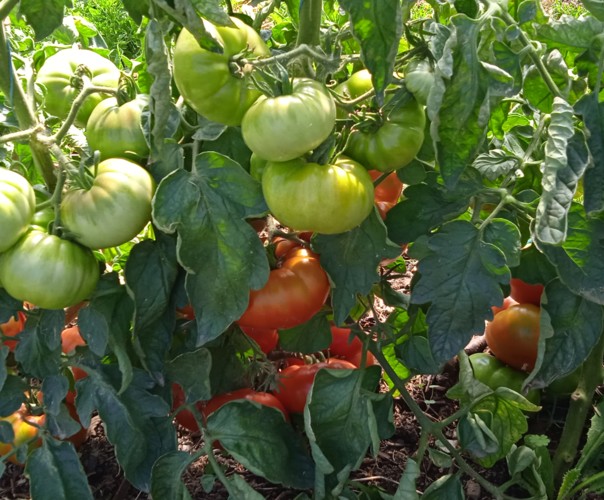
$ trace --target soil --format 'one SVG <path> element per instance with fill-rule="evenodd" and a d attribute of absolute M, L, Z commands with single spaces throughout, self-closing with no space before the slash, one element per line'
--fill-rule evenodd
<path fill-rule="evenodd" d="M 395 399 L 394 412 L 395 434 L 389 439 L 383 441 L 376 456 L 368 456 L 350 478 L 360 485 L 374 485 L 391 494 L 395 493 L 409 457 L 413 457 L 417 449 L 419 438 L 419 426 L 414 415 L 401 399 Z M 106 438 L 102 422 L 95 416 L 89 431 L 88 438 L 78 451 L 95 499 L 113 500 L 147 499 L 152 497 L 135 489 L 124 478 L 123 473 L 115 459 L 113 448 Z M 457 380 L 457 365 L 451 362 L 441 375 L 414 377 L 407 385 L 408 391 L 426 414 L 435 420 L 442 420 L 457 410 L 457 403 L 446 397 L 446 392 Z M 219 461 L 226 467 L 227 474 L 240 474 L 257 491 L 267 499 L 282 500 L 294 499 L 300 492 L 283 488 L 252 474 L 232 459 L 218 454 Z M 189 467 L 183 479 L 194 499 L 221 500 L 229 497 L 221 483 L 216 482 L 211 492 L 204 491 L 201 480 L 208 460 L 204 456 Z M 29 486 L 22 467 L 10 463 L 0 481 L 0 500 L 29 498 Z M 566 407 L 562 403 L 552 413 L 542 412 L 530 421 L 532 433 L 547 434 L 554 443 L 561 432 Z M 439 467 L 427 458 L 421 464 L 421 475 L 416 486 L 419 493 L 424 491 L 431 483 L 456 469 Z M 470 500 L 487 500 L 492 498 L 476 481 L 464 475 L 463 480 L 466 498 Z M 503 484 L 508 478 L 505 461 L 501 461 L 489 470 L 478 469 L 485 478 L 496 484 Z M 193 452 L 200 447 L 200 439 L 183 428 L 179 428 L 179 449 Z M 408 262 L 407 273 L 395 283 L 395 288 L 403 292 L 408 292 L 410 278 L 414 270 L 412 262 Z M 481 337 L 475 337 L 466 350 L 477 353 L 486 347 Z M 376 311 L 382 321 L 387 314 L 388 310 L 383 304 L 376 304 Z M 456 439 L 455 427 L 446 428 L 446 437 L 454 443 Z M 376 320 L 368 317 L 367 322 Z M 388 390 L 384 383 L 383 390 Z"/>

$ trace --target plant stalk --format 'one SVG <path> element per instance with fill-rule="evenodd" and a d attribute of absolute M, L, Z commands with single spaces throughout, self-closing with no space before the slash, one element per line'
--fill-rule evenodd
<path fill-rule="evenodd" d="M 300 13 L 300 22 L 296 44 L 296 46 L 304 45 L 318 46 L 320 43 L 320 29 L 322 13 L 322 0 L 304 0 L 301 2 Z"/>

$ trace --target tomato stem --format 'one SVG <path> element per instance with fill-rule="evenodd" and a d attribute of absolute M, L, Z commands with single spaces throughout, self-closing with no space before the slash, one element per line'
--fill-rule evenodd
<path fill-rule="evenodd" d="M 320 29 L 323 3 L 322 0 L 305 0 L 301 3 L 300 10 L 300 21 L 296 45 L 297 47 L 304 44 L 317 46 L 320 42 Z"/>

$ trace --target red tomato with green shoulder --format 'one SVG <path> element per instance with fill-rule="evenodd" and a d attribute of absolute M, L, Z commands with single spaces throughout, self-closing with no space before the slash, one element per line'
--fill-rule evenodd
<path fill-rule="evenodd" d="M 149 154 L 149 146 L 143 132 L 142 117 L 149 104 L 149 96 L 145 94 L 139 94 L 134 99 L 124 102 L 119 101 L 116 97 L 105 99 L 94 108 L 87 122 L 85 133 L 88 143 L 92 151 L 99 150 L 102 161 L 111 158 L 123 158 L 138 162 L 144 160 Z"/>
<path fill-rule="evenodd" d="M 273 351 L 278 346 L 279 337 L 277 329 L 263 328 L 258 328 L 246 326 L 240 326 L 241 330 L 249 337 L 257 343 L 263 353 L 267 354 Z"/>
<path fill-rule="evenodd" d="M 8 293 L 15 299 L 34 304 L 42 309 L 62 309 L 77 304 L 90 296 L 96 286 L 100 275 L 98 262 L 91 250 L 76 243 L 36 229 L 32 229 L 6 252 L 0 255 L 0 281 Z"/>
<path fill-rule="evenodd" d="M 14 245 L 26 232 L 33 217 L 36 203 L 34 191 L 32 187 L 26 178 L 16 172 L 4 168 L 0 168 L 0 226 L 2 229 L 2 235 L 0 239 L 0 252 L 4 252 Z"/>
<path fill-rule="evenodd" d="M 57 52 L 45 60 L 37 74 L 35 82 L 42 87 L 42 93 L 37 96 L 47 114 L 63 119 L 67 118 L 73 102 L 80 92 L 83 84 L 106 87 L 117 89 L 121 72 L 110 60 L 93 51 L 85 49 L 69 48 Z M 104 99 L 111 97 L 105 93 L 92 93 L 86 99 L 78 112 L 75 123 L 77 126 L 84 127 L 94 108 Z"/>
<path fill-rule="evenodd" d="M 61 347 L 64 354 L 69 355 L 73 353 L 78 346 L 85 346 L 86 342 L 82 337 L 78 326 L 74 325 L 63 330 L 61 334 Z M 70 369 L 73 375 L 75 381 L 79 380 L 88 376 L 84 370 L 78 367 L 72 366 Z M 68 405 L 74 403 L 76 395 L 76 391 L 72 388 L 68 392 L 65 399 Z"/>
<path fill-rule="evenodd" d="M 494 356 L 504 363 L 517 369 L 530 372 L 534 367 L 537 356 L 540 327 L 540 308 L 532 304 L 516 304 L 496 314 L 493 320 L 487 323 L 485 334 L 487 344 Z"/>
<path fill-rule="evenodd" d="M 0 457 L 21 446 L 27 445 L 30 452 L 35 448 L 40 446 L 41 440 L 36 438 L 40 433 L 39 427 L 43 426 L 45 422 L 45 415 L 36 416 L 30 415 L 28 409 L 24 403 L 19 410 L 9 416 L 0 419 L 11 424 L 13 429 L 14 439 L 9 442 L 4 442 L 0 441 Z M 11 463 L 18 464 L 22 464 L 14 453 L 8 459 Z"/>
<path fill-rule="evenodd" d="M 329 348 L 330 355 L 336 357 L 341 357 L 355 365 L 356 367 L 360 367 L 362 358 L 363 348 L 363 342 L 356 336 L 351 337 L 351 329 L 331 326 L 332 341 Z M 372 353 L 367 351 L 365 361 L 365 366 L 370 366 L 375 364 L 375 359 Z"/>
<path fill-rule="evenodd" d="M 512 278 L 510 282 L 510 296 L 519 303 L 529 303 L 540 307 L 541 298 L 544 288 L 544 284 L 530 284 L 518 278 Z"/>
<path fill-rule="evenodd" d="M 279 374 L 277 382 L 279 387 L 274 391 L 275 396 L 279 399 L 285 408 L 291 413 L 302 413 L 306 404 L 307 397 L 312 387 L 317 372 L 321 369 L 346 369 L 350 370 L 358 368 L 354 364 L 348 361 L 330 358 L 325 362 L 321 362 L 313 364 L 297 365 L 290 365 L 283 369 Z"/>
<path fill-rule="evenodd" d="M 282 255 L 278 255 L 277 268 L 270 272 L 268 281 L 263 288 L 251 291 L 248 307 L 237 323 L 243 328 L 280 329 L 289 328 L 299 325 L 311 319 L 323 306 L 329 293 L 330 287 L 327 275 L 320 264 L 318 256 L 308 249 L 299 246 L 295 246 Z"/>
<path fill-rule="evenodd" d="M 291 93 L 272 97 L 262 96 L 252 105 L 244 116 L 241 125 L 242 135 L 246 144 L 257 156 L 270 162 L 284 162 L 298 158 L 314 149 L 329 137 L 335 125 L 336 115 L 335 102 L 323 84 L 308 78 L 298 78 L 293 80 Z"/>
<path fill-rule="evenodd" d="M 78 243 L 92 249 L 108 248 L 118 246 L 131 240 L 141 231 L 150 220 L 152 207 L 151 203 L 156 187 L 155 182 L 147 170 L 135 163 L 121 158 L 112 158 L 99 163 L 90 188 L 74 187 L 66 192 L 61 202 L 61 221 L 64 227 Z"/>
<path fill-rule="evenodd" d="M 24 312 L 18 311 L 15 316 L 11 317 L 8 321 L 0 325 L 0 332 L 7 337 L 13 337 L 17 336 L 21 332 L 22 332 L 25 326 L 26 316 Z M 15 350 L 18 340 L 4 340 L 3 344 L 7 346 L 12 353 Z"/>
<path fill-rule="evenodd" d="M 243 117 L 248 109 L 261 94 L 253 84 L 248 70 L 244 69 L 243 74 L 237 76 L 231 73 L 231 59 L 235 56 L 246 52 L 258 57 L 270 56 L 270 51 L 257 32 L 238 18 L 231 18 L 234 26 L 218 26 L 203 20 L 204 29 L 218 42 L 222 49 L 222 53 L 201 48 L 194 35 L 184 28 L 178 37 L 174 48 L 173 69 L 174 80 L 179 91 L 185 101 L 191 108 L 211 121 L 231 126 L 240 125 Z"/>
<path fill-rule="evenodd" d="M 281 223 L 297 231 L 311 231 L 326 234 L 334 234 L 346 232 L 361 224 L 369 215 L 373 209 L 374 197 L 374 187 L 370 176 L 363 165 L 341 155 L 333 163 L 321 164 L 309 162 L 302 158 L 281 162 L 269 162 L 264 171 L 262 179 L 262 186 L 264 197 L 271 212 Z"/>

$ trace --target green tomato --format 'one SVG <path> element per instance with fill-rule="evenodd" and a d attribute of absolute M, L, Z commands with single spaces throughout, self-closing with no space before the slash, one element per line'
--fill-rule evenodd
<path fill-rule="evenodd" d="M 119 106 L 117 98 L 113 97 L 104 100 L 95 107 L 87 122 L 85 134 L 91 149 L 99 151 L 102 159 L 119 157 L 139 161 L 147 157 L 149 153 L 149 146 L 144 135 L 141 122 L 143 113 L 149 104 L 149 96 L 145 94 L 139 94 L 136 98 Z"/>
<path fill-rule="evenodd" d="M 345 81 L 337 85 L 334 89 L 335 93 L 348 100 L 353 100 L 359 97 L 369 91 L 373 88 L 371 73 L 368 70 L 364 69 L 354 73 Z M 348 112 L 343 107 L 337 107 L 337 119 L 343 119 L 348 116 Z"/>
<path fill-rule="evenodd" d="M 19 239 L 27 230 L 34 213 L 35 207 L 35 195 L 33 189 L 27 180 L 22 175 L 4 168 L 0 168 L 0 226 L 1 230 L 0 245 L 0 252 L 5 251 L 15 244 Z"/>
<path fill-rule="evenodd" d="M 430 91 L 434 84 L 434 74 L 433 69 L 429 61 L 425 59 L 412 59 L 407 65 L 405 69 L 405 84 L 408 91 L 412 93 L 419 103 L 426 105 Z"/>
<path fill-rule="evenodd" d="M 374 190 L 371 177 L 363 166 L 345 157 L 340 157 L 334 163 L 322 165 L 307 162 L 301 158 L 285 162 L 268 162 L 262 177 L 262 188 L 269 209 L 280 222 L 296 230 L 332 234 L 341 233 L 352 229 L 362 223 L 373 209 Z"/>
<path fill-rule="evenodd" d="M 249 75 L 245 73 L 240 77 L 232 74 L 230 66 L 231 57 L 249 50 L 257 57 L 270 56 L 270 51 L 259 35 L 253 29 L 237 18 L 231 18 L 235 27 L 216 26 L 204 20 L 204 27 L 223 48 L 222 54 L 201 48 L 193 35 L 184 28 L 181 32 L 174 47 L 173 74 L 176 85 L 185 102 L 198 113 L 212 121 L 231 126 L 239 125 L 245 112 L 261 94 L 254 86 Z"/>
<path fill-rule="evenodd" d="M 62 225 L 75 241 L 90 248 L 97 249 L 117 246 L 129 241 L 137 235 L 150 220 L 152 199 L 155 189 L 155 182 L 149 173 L 138 165 L 125 159 L 113 158 L 101 162 L 97 168 L 97 173 L 90 189 L 76 188 L 68 191 L 63 197 L 60 209 Z"/>
<path fill-rule="evenodd" d="M 336 113 L 335 102 L 323 84 L 308 78 L 293 79 L 293 93 L 273 97 L 261 96 L 245 115 L 241 124 L 243 138 L 248 147 L 260 157 L 272 162 L 282 162 L 295 159 L 309 152 L 321 144 L 331 133 L 335 125 Z"/>
<path fill-rule="evenodd" d="M 36 83 L 43 86 L 45 90 L 43 100 L 45 112 L 61 119 L 66 119 L 73 102 L 80 92 L 82 82 L 89 84 L 117 89 L 120 76 L 120 71 L 111 61 L 92 51 L 72 48 L 59 51 L 45 60 L 36 77 Z M 93 93 L 87 97 L 77 115 L 75 124 L 84 128 L 92 111 L 102 100 L 110 96 L 104 93 Z M 85 68 L 81 82 L 76 77 L 77 71 L 79 67 Z"/>
<path fill-rule="evenodd" d="M 476 379 L 494 390 L 500 387 L 506 387 L 515 391 L 521 393 L 522 386 L 527 375 L 525 373 L 510 367 L 506 365 L 493 356 L 485 353 L 478 353 L 468 356 Z M 532 389 L 524 396 L 531 402 L 535 404 L 540 404 L 540 391 L 536 389 Z"/>
<path fill-rule="evenodd" d="M 98 263 L 91 250 L 72 242 L 33 228 L 28 232 L 13 246 L 6 252 L 0 255 L 0 281 L 8 293 L 15 299 L 28 302 L 45 309 L 62 309 L 76 304 L 89 297 L 94 289 L 99 278 L 99 270 Z"/>
<path fill-rule="evenodd" d="M 374 125 L 372 129 L 366 130 L 357 129 L 352 131 L 349 137 L 345 153 L 369 169 L 378 170 L 382 172 L 387 172 L 399 169 L 407 165 L 415 158 L 421 147 L 424 139 L 425 115 L 423 108 L 415 99 L 411 98 L 399 108 L 392 111 L 380 124 Z"/>
<path fill-rule="evenodd" d="M 268 162 L 254 153 L 252 153 L 250 159 L 250 175 L 255 179 L 260 182 L 262 181 L 262 177 L 265 169 Z"/>

